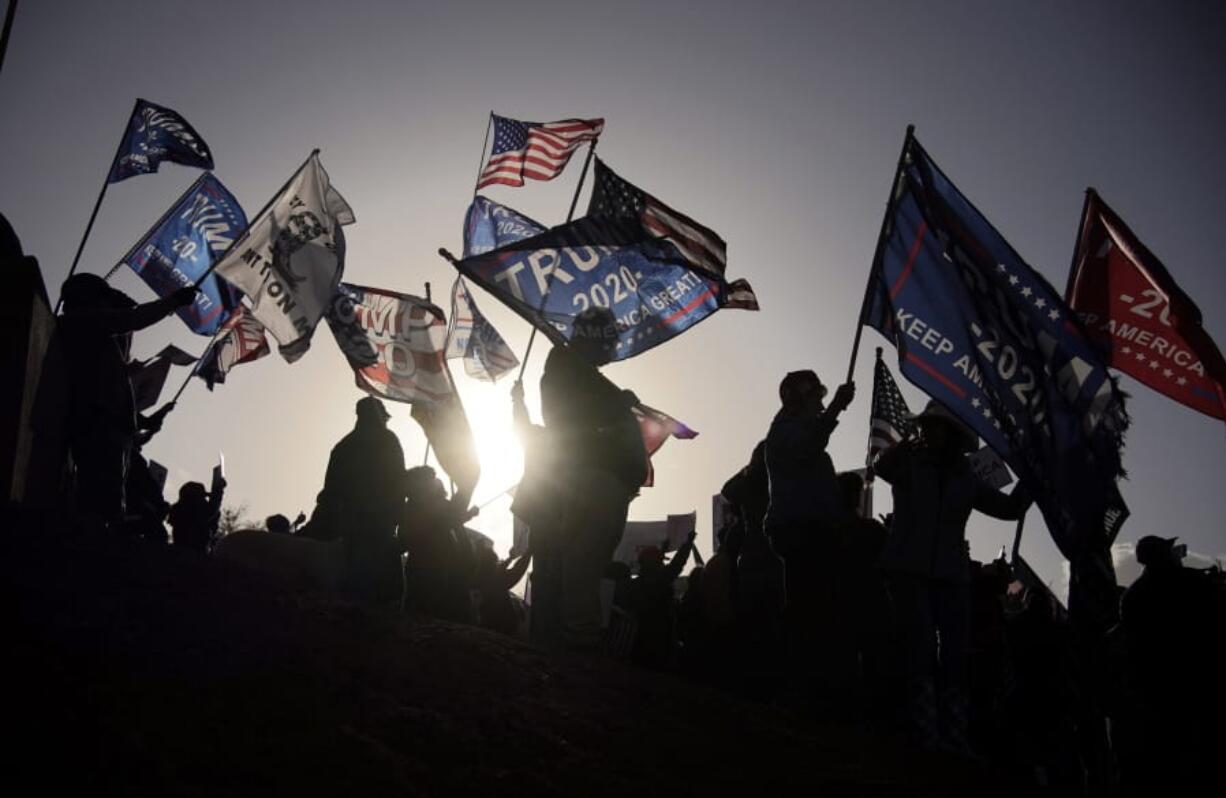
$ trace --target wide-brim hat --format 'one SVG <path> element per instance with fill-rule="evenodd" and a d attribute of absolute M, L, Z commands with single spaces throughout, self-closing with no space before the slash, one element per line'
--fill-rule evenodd
<path fill-rule="evenodd" d="M 973 452 L 977 450 L 979 445 L 978 435 L 945 406 L 936 400 L 930 400 L 921 413 L 913 416 L 914 420 L 920 424 L 937 422 L 942 423 L 953 433 L 961 449 L 967 452 Z"/>

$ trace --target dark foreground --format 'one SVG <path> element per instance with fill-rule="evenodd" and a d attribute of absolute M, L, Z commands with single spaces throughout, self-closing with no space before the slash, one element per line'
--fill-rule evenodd
<path fill-rule="evenodd" d="M 1009 795 L 999 778 L 956 761 L 925 757 L 851 730 L 818 726 L 713 691 L 602 661 L 548 656 L 524 644 L 479 630 L 410 616 L 385 614 L 326 597 L 279 594 L 220 563 L 170 549 L 5 530 L 0 545 L 0 597 L 5 629 L 4 782 L 53 795 L 73 788 L 106 795 L 384 796 L 470 794 L 495 795 Z"/>

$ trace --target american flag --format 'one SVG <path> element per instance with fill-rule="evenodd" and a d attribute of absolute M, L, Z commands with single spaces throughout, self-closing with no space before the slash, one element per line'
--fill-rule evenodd
<path fill-rule="evenodd" d="M 691 267 L 723 279 L 727 264 L 726 244 L 718 234 L 687 216 L 673 209 L 614 173 L 601 159 L 595 158 L 595 181 L 588 211 L 589 216 L 637 219 L 650 234 L 670 242 Z M 728 284 L 728 299 L 724 306 L 758 310 L 758 303 L 752 289 L 744 279 L 738 279 Z"/>
<path fill-rule="evenodd" d="M 589 216 L 607 216 L 639 219 L 645 228 L 655 235 L 672 243 L 689 263 L 698 268 L 722 277 L 727 265 L 726 244 L 718 234 L 683 214 L 674 210 L 617 175 L 601 159 L 595 158 L 595 182 L 588 212 Z"/>
<path fill-rule="evenodd" d="M 603 129 L 604 119 L 571 119 L 545 123 L 525 122 L 493 115 L 494 134 L 491 154 L 477 181 L 477 190 L 496 184 L 521 187 L 526 177 L 544 181 L 553 179 L 564 169 L 573 153 L 583 143 L 597 140 Z"/>
<path fill-rule="evenodd" d="M 875 366 L 871 413 L 869 442 L 867 464 L 870 469 L 879 453 L 912 435 L 916 430 L 916 423 L 894 379 L 882 358 L 882 350 L 878 347 Z"/>

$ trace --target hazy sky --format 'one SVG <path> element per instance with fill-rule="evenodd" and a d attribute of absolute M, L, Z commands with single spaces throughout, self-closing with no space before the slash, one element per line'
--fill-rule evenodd
<path fill-rule="evenodd" d="M 218 176 L 254 214 L 314 147 L 358 218 L 347 230 L 346 280 L 418 294 L 428 280 L 442 305 L 455 274 L 434 252 L 440 245 L 458 251 L 488 111 L 539 122 L 579 115 L 607 118 L 599 152 L 624 177 L 719 231 L 729 243 L 729 276 L 749 278 L 763 306 L 760 313 L 727 310 L 662 347 L 607 369 L 608 376 L 701 432 L 694 442 L 670 442 L 656 458 L 657 484 L 631 506 L 632 519 L 698 509 L 701 540 L 709 540 L 710 496 L 746 459 L 775 412 L 777 380 L 788 370 L 812 367 L 830 384 L 841 380 L 892 174 L 907 122 L 937 162 L 1034 267 L 1063 289 L 1085 186 L 1094 185 L 1201 304 L 1209 333 L 1226 346 L 1226 269 L 1214 238 L 1225 217 L 1226 7 L 1211 3 L 905 2 L 610 3 L 212 2 L 24 2 L 20 7 L 0 82 L 0 207 L 38 258 L 54 300 L 137 95 L 180 111 L 214 150 Z M 331 447 L 351 426 L 358 389 L 329 332 L 321 327 L 307 356 L 291 367 L 274 356 L 236 370 L 214 394 L 194 383 L 146 453 L 170 467 L 169 496 L 188 478 L 206 480 L 219 450 L 226 453 L 231 502 L 247 504 L 251 518 L 311 509 Z M 1226 427 L 1124 378 L 1134 422 L 1124 457 L 1131 476 L 1122 489 L 1133 512 L 1120 540 L 1152 533 L 1180 534 L 1194 551 L 1226 552 Z M 160 173 L 112 185 L 81 263 L 84 270 L 106 272 L 199 173 L 168 163 Z M 509 428 L 509 380 L 490 387 L 459 374 L 458 382 L 480 441 L 485 474 L 475 496 L 483 501 L 514 482 L 521 464 Z M 857 370 L 859 394 L 830 445 L 837 466 L 859 467 L 865 454 L 875 332 L 868 330 Z M 579 174 L 578 159 L 558 180 L 486 192 L 546 224 L 561 223 Z M 171 341 L 198 353 L 206 343 L 173 317 L 137 336 L 135 352 L 145 357 Z M 1046 578 L 1059 579 L 1060 562 L 1036 510 L 1022 548 Z M 1012 538 L 1012 524 L 974 519 L 969 530 L 975 556 L 990 557 Z M 530 328 L 476 288 L 480 306 L 521 356 Z M 410 463 L 420 460 L 425 441 L 403 405 L 390 407 Z M 491 504 L 477 521 L 506 552 L 511 535 L 506 500 Z M 126 269 L 114 283 L 143 302 L 153 294 Z M 546 347 L 537 346 L 527 372 L 531 407 Z M 903 390 L 915 410 L 924 398 L 906 383 Z M 878 489 L 878 509 L 889 507 L 888 491 Z"/>

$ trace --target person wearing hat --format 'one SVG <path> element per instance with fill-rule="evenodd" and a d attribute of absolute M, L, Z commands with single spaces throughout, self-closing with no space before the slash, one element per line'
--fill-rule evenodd
<path fill-rule="evenodd" d="M 633 392 L 621 390 L 598 370 L 613 359 L 618 335 L 614 316 L 607 308 L 592 307 L 576 316 L 569 342 L 553 348 L 546 361 L 540 385 L 543 430 L 531 427 L 519 382 L 512 393 L 517 428 L 532 433 L 525 460 L 525 476 L 511 510 L 530 526 L 533 558 L 531 636 L 538 645 L 584 650 L 597 650 L 602 638 L 600 581 L 623 534 L 629 505 L 646 478 L 646 452 L 632 408 L 639 404 Z"/>
<path fill-rule="evenodd" d="M 1146 536 L 1137 541 L 1135 551 L 1138 562 L 1145 567 L 1141 575 L 1125 590 L 1121 602 L 1121 626 L 1124 633 L 1129 699 L 1117 718 L 1123 753 L 1120 757 L 1126 783 L 1135 795 L 1183 794 L 1179 788 L 1190 790 L 1207 762 L 1221 753 L 1221 719 L 1226 707 L 1220 680 L 1225 664 L 1222 633 L 1226 626 L 1226 588 L 1214 585 L 1208 575 L 1183 565 L 1186 549 L 1175 537 Z"/>
<path fill-rule="evenodd" d="M 324 484 L 313 519 L 313 536 L 327 539 L 344 538 L 348 587 L 357 597 L 374 601 L 396 600 L 400 581 L 395 536 L 396 525 L 404 500 L 404 455 L 397 435 L 386 426 L 390 416 L 381 399 L 366 395 L 355 404 L 356 419 L 354 428 L 333 447 L 329 459 Z"/>
<path fill-rule="evenodd" d="M 880 455 L 873 472 L 892 485 L 893 523 L 880 558 L 880 568 L 885 572 L 898 621 L 908 683 L 909 707 L 913 730 L 922 745 L 970 753 L 967 735 L 969 703 L 967 665 L 970 604 L 969 587 L 969 556 L 965 536 L 966 524 L 973 509 L 999 519 L 1017 520 L 1031 504 L 1029 496 L 1021 484 L 1008 496 L 979 481 L 965 456 L 977 448 L 978 436 L 943 405 L 933 399 L 916 418 L 919 438 L 905 440 Z"/>
<path fill-rule="evenodd" d="M 835 543 L 843 512 L 833 462 L 826 449 L 840 415 L 854 399 L 854 384 L 849 382 L 838 389 L 828 408 L 825 403 L 827 390 L 813 370 L 788 372 L 779 385 L 780 407 L 765 438 L 764 461 L 770 493 L 763 525 L 767 536 L 784 563 L 786 598 L 783 623 L 793 690 L 831 703 L 839 689 L 837 676 L 825 651 L 832 638 L 840 609 L 835 603 L 834 578 L 842 559 Z"/>
<path fill-rule="evenodd" d="M 129 456 L 138 432 L 138 418 L 127 369 L 131 334 L 154 324 L 195 299 L 197 289 L 187 286 L 155 301 L 139 305 L 94 274 L 78 273 L 66 280 L 62 287 L 63 313 L 56 327 L 64 347 L 70 382 L 69 445 L 76 471 L 76 508 L 86 522 L 106 527 L 120 523 L 125 513 L 125 487 Z"/>

